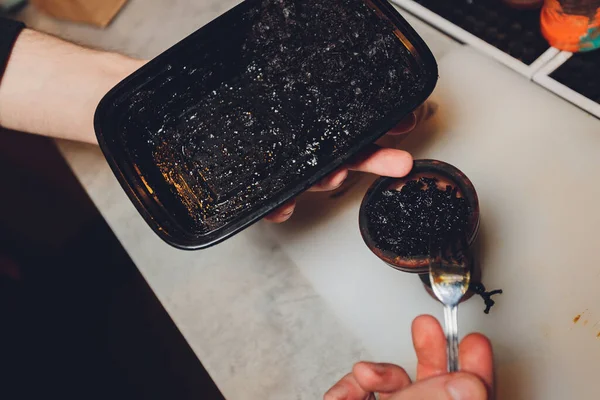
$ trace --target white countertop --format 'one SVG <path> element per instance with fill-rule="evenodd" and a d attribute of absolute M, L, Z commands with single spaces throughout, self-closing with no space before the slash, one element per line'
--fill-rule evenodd
<path fill-rule="evenodd" d="M 419 157 L 439 158 L 457 165 L 473 180 L 479 192 L 483 216 L 482 239 L 485 284 L 507 290 L 490 316 L 483 315 L 481 302 L 472 299 L 461 308 L 461 331 L 478 330 L 490 335 L 496 348 L 501 399 L 593 399 L 600 389 L 600 381 L 593 378 L 600 365 L 600 293 L 595 287 L 600 277 L 594 254 L 600 243 L 595 227 L 600 225 L 600 212 L 595 204 L 600 191 L 591 184 L 600 170 L 595 150 L 600 148 L 600 121 L 590 117 L 509 70 L 465 48 L 417 20 L 403 13 L 430 46 L 440 65 L 440 82 L 432 99 L 440 105 L 438 114 L 402 144 Z M 441 316 L 441 307 L 422 290 L 417 278 L 387 268 L 366 249 L 359 236 L 357 222 L 358 205 L 371 178 L 362 178 L 348 194 L 333 200 L 326 194 L 303 195 L 294 219 L 281 226 L 260 223 L 220 245 L 205 251 L 185 252 L 171 248 L 155 236 L 126 197 L 97 147 L 60 141 L 59 146 L 72 169 L 199 358 L 227 399 L 317 399 L 360 358 L 398 362 L 410 369 L 415 365 L 409 335 L 410 319 L 423 312 Z M 26 9 L 23 17 L 32 26 L 84 43 L 151 58 L 239 2 L 235 0 L 174 1 L 132 0 L 107 31 L 53 21 Z M 567 196 L 556 194 L 553 178 L 581 190 L 582 196 L 574 210 L 566 207 Z M 580 324 L 573 324 L 573 316 L 583 313 Z"/>

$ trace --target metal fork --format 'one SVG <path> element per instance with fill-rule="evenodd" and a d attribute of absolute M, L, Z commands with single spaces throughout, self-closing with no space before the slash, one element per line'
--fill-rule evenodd
<path fill-rule="evenodd" d="M 430 255 L 429 273 L 431 285 L 435 295 L 444 305 L 445 329 L 447 342 L 448 364 L 448 372 L 457 372 L 459 367 L 458 354 L 458 322 L 457 318 L 458 304 L 469 287 L 471 266 L 466 241 L 458 239 L 450 240 L 446 239 L 439 245 L 431 246 Z"/>

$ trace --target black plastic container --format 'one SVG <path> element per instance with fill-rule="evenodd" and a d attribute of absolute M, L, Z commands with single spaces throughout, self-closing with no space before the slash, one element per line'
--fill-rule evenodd
<path fill-rule="evenodd" d="M 200 249 L 216 244 L 245 228 L 317 182 L 385 133 L 422 103 L 433 92 L 437 79 L 437 65 L 430 51 L 419 36 L 386 0 L 247 0 L 172 47 L 116 86 L 102 100 L 95 114 L 95 128 L 100 146 L 118 180 L 145 220 L 160 237 L 173 246 L 184 249 Z"/>

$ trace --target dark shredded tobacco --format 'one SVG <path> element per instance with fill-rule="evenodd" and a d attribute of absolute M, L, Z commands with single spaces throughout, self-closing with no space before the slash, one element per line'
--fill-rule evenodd
<path fill-rule="evenodd" d="M 495 304 L 495 301 L 491 297 L 498 294 L 503 294 L 503 289 L 498 289 L 490 291 L 486 291 L 486 289 L 483 283 L 475 283 L 471 288 L 477 295 L 481 296 L 485 303 L 485 308 L 484 313 L 488 315 L 491 309 Z"/>
<path fill-rule="evenodd" d="M 439 246 L 443 239 L 464 236 L 471 210 L 465 198 L 457 197 L 457 189 L 447 185 L 445 190 L 439 190 L 436 179 L 423 177 L 417 180 L 408 181 L 400 190 L 385 190 L 367 207 L 368 230 L 377 247 L 405 257 L 424 256 L 428 254 L 431 246 Z"/>
<path fill-rule="evenodd" d="M 200 48 L 197 54 L 190 54 L 190 61 L 167 71 L 161 89 L 171 96 L 159 105 L 149 102 L 155 93 L 139 92 L 131 111 L 130 121 L 137 132 L 142 132 L 162 177 L 188 213 L 198 231 L 203 232 L 219 228 L 241 213 L 260 206 L 265 200 L 289 189 L 358 144 L 377 122 L 411 102 L 427 80 L 426 72 L 416 70 L 408 65 L 410 54 L 395 34 L 395 26 L 362 0 L 263 0 L 261 6 L 247 13 L 242 24 L 230 29 L 247 32 L 239 40 L 229 39 L 210 51 Z M 183 89 L 169 92 L 168 87 Z M 182 74 L 188 78 L 181 84 Z"/>

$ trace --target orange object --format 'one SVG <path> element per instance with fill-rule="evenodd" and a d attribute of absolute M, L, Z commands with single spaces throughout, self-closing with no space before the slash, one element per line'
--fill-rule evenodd
<path fill-rule="evenodd" d="M 541 13 L 541 27 L 542 33 L 552 46 L 564 51 L 577 52 L 593 50 L 600 47 L 600 0 L 545 0 L 544 6 Z"/>
<path fill-rule="evenodd" d="M 41 11 L 56 18 L 76 22 L 85 23 L 101 27 L 106 27 L 118 13 L 128 0 L 29 0 L 33 5 Z"/>

